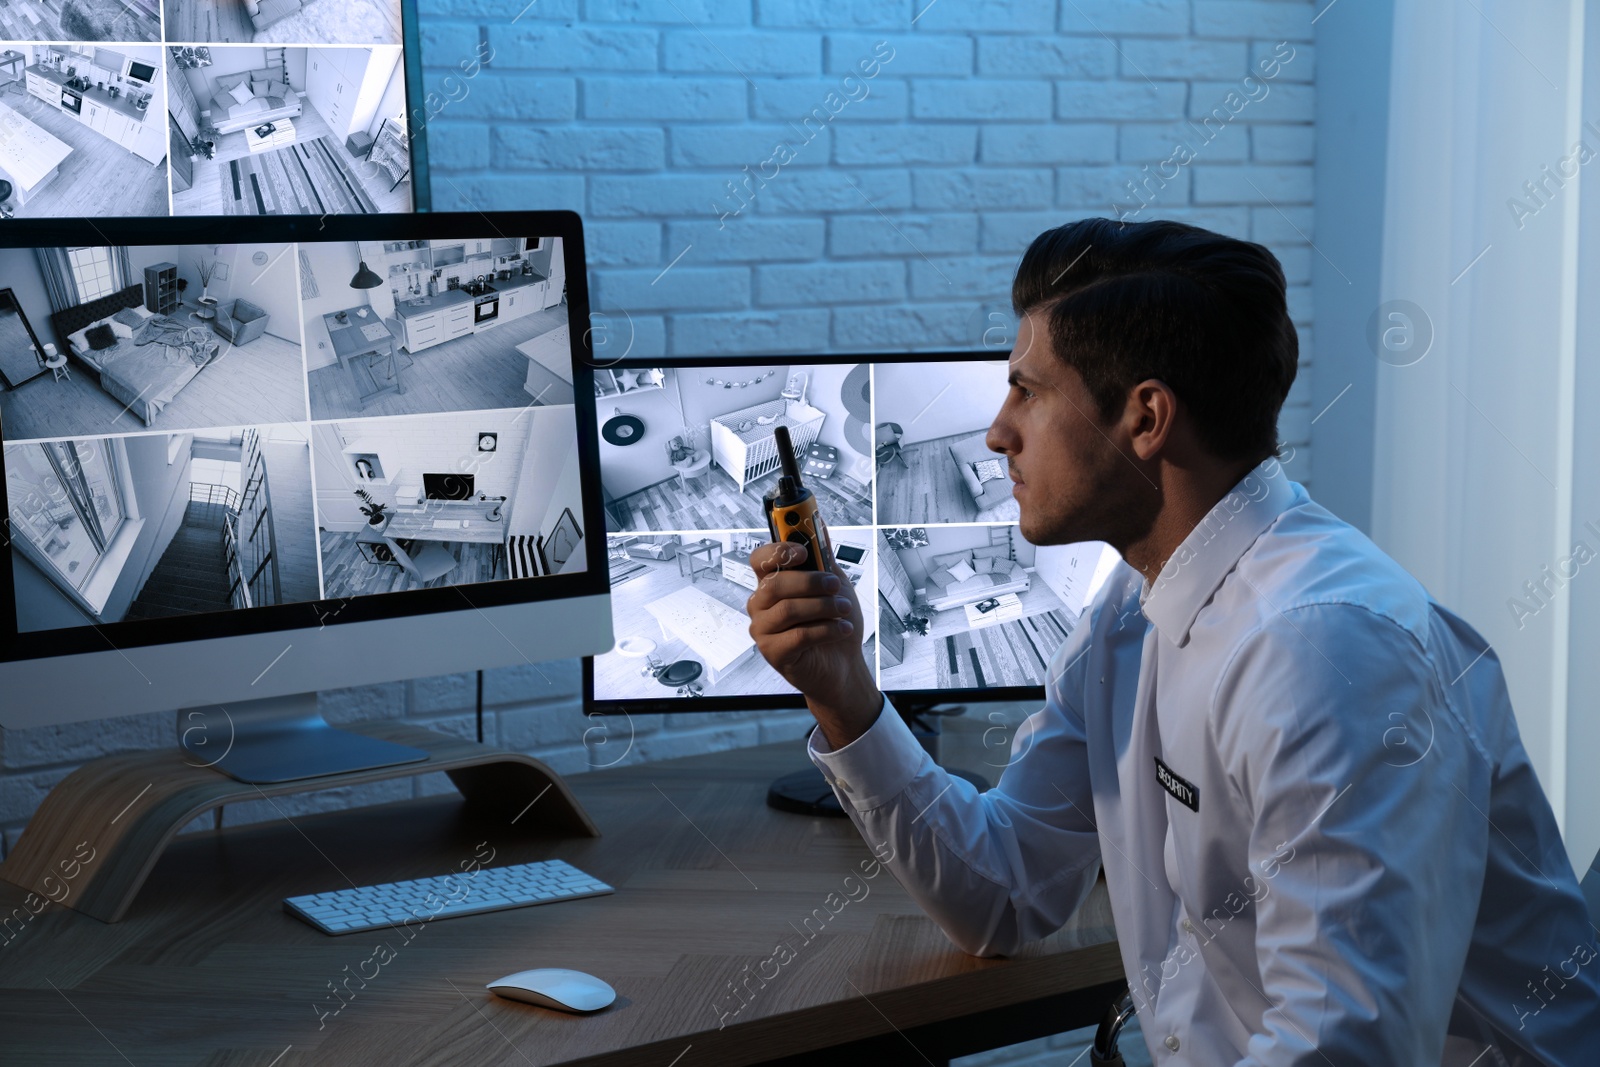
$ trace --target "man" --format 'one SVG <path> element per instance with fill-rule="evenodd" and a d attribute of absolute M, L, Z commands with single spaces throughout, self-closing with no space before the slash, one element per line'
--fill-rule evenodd
<path fill-rule="evenodd" d="M 1120 561 L 1050 664 L 1046 705 L 1020 727 L 1000 783 L 983 795 L 935 766 L 876 688 L 860 652 L 861 611 L 844 576 L 787 570 L 804 556 L 795 545 L 766 545 L 751 558 L 762 580 L 749 602 L 752 635 L 767 660 L 806 696 L 817 723 L 810 750 L 866 839 L 893 843 L 895 876 L 962 950 L 1001 955 L 1059 928 L 1104 871 L 1131 991 L 1154 1062 L 1202 1065 L 1600 1065 L 1600 951 L 1551 812 L 1520 742 L 1497 658 L 1481 638 L 1363 535 L 1315 503 L 1277 464 L 1276 418 L 1295 375 L 1297 348 L 1278 262 L 1265 248 L 1168 221 L 1121 225 L 1095 218 L 1043 233 L 1025 253 L 1012 288 L 1020 335 L 1009 362 L 1010 390 L 986 440 L 1008 459 L 1024 537 L 1037 545 L 1102 540 L 1121 552 Z"/>

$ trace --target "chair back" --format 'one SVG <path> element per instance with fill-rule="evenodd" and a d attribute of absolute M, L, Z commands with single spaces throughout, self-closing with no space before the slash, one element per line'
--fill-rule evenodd
<path fill-rule="evenodd" d="M 420 581 L 425 580 L 411 557 L 401 545 L 398 540 L 389 539 L 387 543 L 395 561 L 408 575 Z"/>

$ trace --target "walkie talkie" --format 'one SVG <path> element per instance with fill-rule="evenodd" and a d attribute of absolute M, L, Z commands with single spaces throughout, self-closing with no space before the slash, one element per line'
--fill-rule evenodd
<path fill-rule="evenodd" d="M 762 500 L 773 542 L 786 541 L 802 545 L 807 549 L 807 560 L 794 569 L 833 571 L 834 558 L 828 533 L 812 492 L 803 486 L 788 429 L 781 425 L 774 428 L 774 437 L 782 470 L 777 484 Z"/>

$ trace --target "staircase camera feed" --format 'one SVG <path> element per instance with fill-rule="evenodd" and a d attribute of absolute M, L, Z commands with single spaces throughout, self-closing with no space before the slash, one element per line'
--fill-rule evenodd
<path fill-rule="evenodd" d="M 984 435 L 1008 388 L 1006 362 L 955 358 L 931 362 L 851 361 L 756 365 L 747 361 L 690 367 L 613 366 L 597 374 L 602 485 L 605 491 L 615 648 L 594 660 L 594 696 L 599 702 L 793 693 L 755 650 L 746 603 L 758 584 L 749 554 L 769 540 L 762 500 L 777 478 L 776 426 L 788 428 L 804 480 L 829 525 L 835 556 L 862 606 L 862 651 L 884 690 L 898 692 L 1034 687 L 1044 683 L 1048 664 L 1117 559 L 1103 543 L 1035 547 L 1021 537 L 1005 456 L 988 451 Z"/>
<path fill-rule="evenodd" d="M 555 238 L 337 244 L 92 247 L 0 250 L 0 413 L 17 630 L 31 632 L 581 572 L 586 554 L 562 251 Z M 414 319 L 432 306 L 436 333 L 419 333 Z M 497 293 L 490 327 L 479 311 L 488 292 Z M 446 317 L 460 307 L 469 314 L 461 330 Z"/>

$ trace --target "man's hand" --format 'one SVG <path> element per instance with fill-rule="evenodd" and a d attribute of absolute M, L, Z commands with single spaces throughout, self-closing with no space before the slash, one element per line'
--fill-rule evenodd
<path fill-rule="evenodd" d="M 781 542 L 760 547 L 751 553 L 750 564 L 758 577 L 758 588 L 746 603 L 751 622 L 750 633 L 763 657 L 806 698 L 829 743 L 836 749 L 847 744 L 870 728 L 882 707 L 882 700 L 862 651 L 863 616 L 847 574 L 836 565 L 832 573 L 788 569 L 804 563 L 807 551 L 799 545 Z"/>

